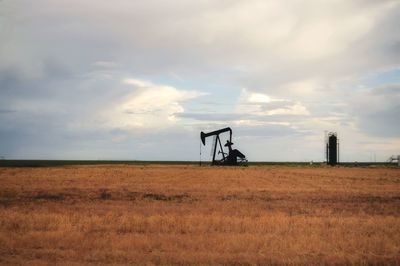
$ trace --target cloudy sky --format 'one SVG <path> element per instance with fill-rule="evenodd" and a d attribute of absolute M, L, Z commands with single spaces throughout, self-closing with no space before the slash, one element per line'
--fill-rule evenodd
<path fill-rule="evenodd" d="M 400 1 L 344 1 L 295 0 L 291 1 L 223 0 L 108 1 L 90 0 L 0 0 L 0 155 L 6 158 L 53 159 L 199 160 L 199 133 L 228 126 L 232 127 L 235 146 L 244 153 L 250 161 L 322 161 L 324 154 L 324 131 L 337 131 L 341 145 L 341 161 L 355 161 L 386 160 L 391 154 L 400 154 Z M 203 150 L 203 161 L 209 158 L 210 140 Z"/>

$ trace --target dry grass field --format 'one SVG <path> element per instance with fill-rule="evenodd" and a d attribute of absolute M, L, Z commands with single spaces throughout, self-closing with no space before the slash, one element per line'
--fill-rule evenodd
<path fill-rule="evenodd" d="M 400 264 L 400 169 L 377 168 L 254 166 L 243 168 L 214 168 L 210 167 L 153 165 L 149 166 L 105 165 L 101 166 L 83 166 L 20 168 L 0 168 L 0 265 L 30 264 L 72 265 L 83 264 L 222 264 L 226 265 L 305 264 Z"/>

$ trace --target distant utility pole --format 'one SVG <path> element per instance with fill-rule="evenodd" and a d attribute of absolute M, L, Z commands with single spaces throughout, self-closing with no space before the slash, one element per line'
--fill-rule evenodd
<path fill-rule="evenodd" d="M 324 132 L 324 156 L 325 160 L 323 161 L 327 162 L 328 155 L 327 151 L 328 153 L 327 138 L 328 132 L 326 129 Z"/>

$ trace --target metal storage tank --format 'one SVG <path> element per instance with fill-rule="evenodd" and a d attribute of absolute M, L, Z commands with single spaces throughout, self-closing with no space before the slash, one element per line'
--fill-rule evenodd
<path fill-rule="evenodd" d="M 336 132 L 330 132 L 327 137 L 326 146 L 326 160 L 328 165 L 336 165 L 339 161 L 339 145 L 338 141 L 337 134 Z"/>

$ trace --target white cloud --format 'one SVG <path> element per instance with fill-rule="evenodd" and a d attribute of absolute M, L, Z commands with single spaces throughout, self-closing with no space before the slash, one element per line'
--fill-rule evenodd
<path fill-rule="evenodd" d="M 106 113 L 108 124 L 113 127 L 134 128 L 134 127 L 151 128 L 161 128 L 173 125 L 178 121 L 176 114 L 183 113 L 185 109 L 183 105 L 184 102 L 206 95 L 206 93 L 190 90 L 180 90 L 175 87 L 155 84 L 148 81 L 129 78 L 131 79 L 124 79 L 122 83 L 130 86 L 133 92 L 125 96 L 123 100 L 119 102 L 109 110 Z"/>
<path fill-rule="evenodd" d="M 92 64 L 92 65 L 97 68 L 112 69 L 119 67 L 120 67 L 120 64 L 116 63 L 117 62 L 107 61 L 97 61 Z"/>
<path fill-rule="evenodd" d="M 244 113 L 261 116 L 282 115 L 302 115 L 302 116 L 311 114 L 304 105 L 299 102 L 295 102 L 289 99 L 275 99 L 264 93 L 260 93 L 252 92 L 247 89 L 242 89 L 242 90 L 236 110 L 237 113 Z"/>
<path fill-rule="evenodd" d="M 299 103 L 295 103 L 292 105 L 288 106 L 284 108 L 279 108 L 271 110 L 266 113 L 269 115 L 310 115 L 310 113 L 305 106 L 304 106 Z"/>
<path fill-rule="evenodd" d="M 249 95 L 247 97 L 246 101 L 250 103 L 268 103 L 272 101 L 270 97 L 268 95 L 260 93 L 249 93 Z M 245 90 L 244 94 L 246 94 L 248 92 Z"/>

